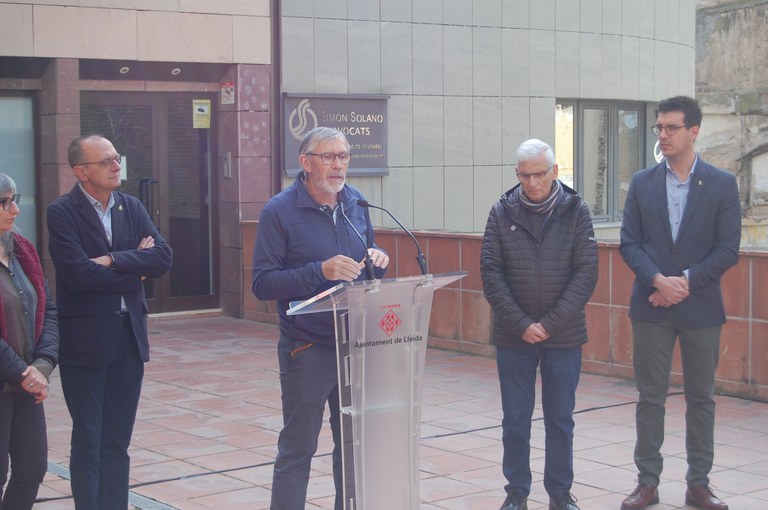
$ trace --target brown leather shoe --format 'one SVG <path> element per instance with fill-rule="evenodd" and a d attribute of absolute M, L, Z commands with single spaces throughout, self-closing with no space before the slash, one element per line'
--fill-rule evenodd
<path fill-rule="evenodd" d="M 728 505 L 715 496 L 712 490 L 708 485 L 704 485 L 687 489 L 685 496 L 685 504 L 691 506 L 704 510 L 728 510 Z"/>
<path fill-rule="evenodd" d="M 649 484 L 640 483 L 631 494 L 624 499 L 621 506 L 621 510 L 644 510 L 647 506 L 659 503 L 659 497 L 657 488 Z"/>

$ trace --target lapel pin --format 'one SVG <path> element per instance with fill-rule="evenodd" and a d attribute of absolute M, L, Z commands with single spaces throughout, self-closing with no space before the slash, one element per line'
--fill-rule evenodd
<path fill-rule="evenodd" d="M 700 179 L 698 182 L 699 187 L 700 186 L 704 185 L 703 184 L 703 183 Z"/>
<path fill-rule="evenodd" d="M 118 211 L 122 211 L 123 209 L 123 208 L 122 204 L 119 204 L 118 207 Z M 698 183 L 701 184 L 701 182 Z"/>
<path fill-rule="evenodd" d="M 511 231 L 515 231 L 516 229 L 516 225 L 513 225 L 510 227 Z"/>

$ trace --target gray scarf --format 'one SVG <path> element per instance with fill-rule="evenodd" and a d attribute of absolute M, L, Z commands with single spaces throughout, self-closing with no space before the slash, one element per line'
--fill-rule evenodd
<path fill-rule="evenodd" d="M 559 180 L 555 179 L 552 184 L 551 193 L 547 199 L 540 203 L 532 202 L 524 193 L 521 185 L 518 189 L 519 197 L 520 201 L 524 207 L 533 212 L 546 215 L 548 216 L 560 200 L 563 194 L 563 189 L 560 184 Z"/>

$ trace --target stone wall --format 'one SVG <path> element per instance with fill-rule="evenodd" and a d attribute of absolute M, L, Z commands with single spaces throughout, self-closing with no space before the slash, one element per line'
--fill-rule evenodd
<path fill-rule="evenodd" d="M 736 174 L 738 178 L 746 217 L 744 245 L 768 246 L 768 119 L 768 0 L 737 1 L 731 0 L 699 0 L 697 4 L 696 37 L 696 92 L 705 114 L 698 146 L 705 159 Z"/>

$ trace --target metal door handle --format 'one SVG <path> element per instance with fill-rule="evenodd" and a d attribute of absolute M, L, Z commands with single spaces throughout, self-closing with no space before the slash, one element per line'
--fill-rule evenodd
<path fill-rule="evenodd" d="M 159 179 L 146 178 L 139 181 L 139 199 L 151 217 L 154 224 L 156 216 L 159 216 L 159 212 L 154 207 L 154 196 L 152 192 L 152 184 L 158 183 Z"/>

